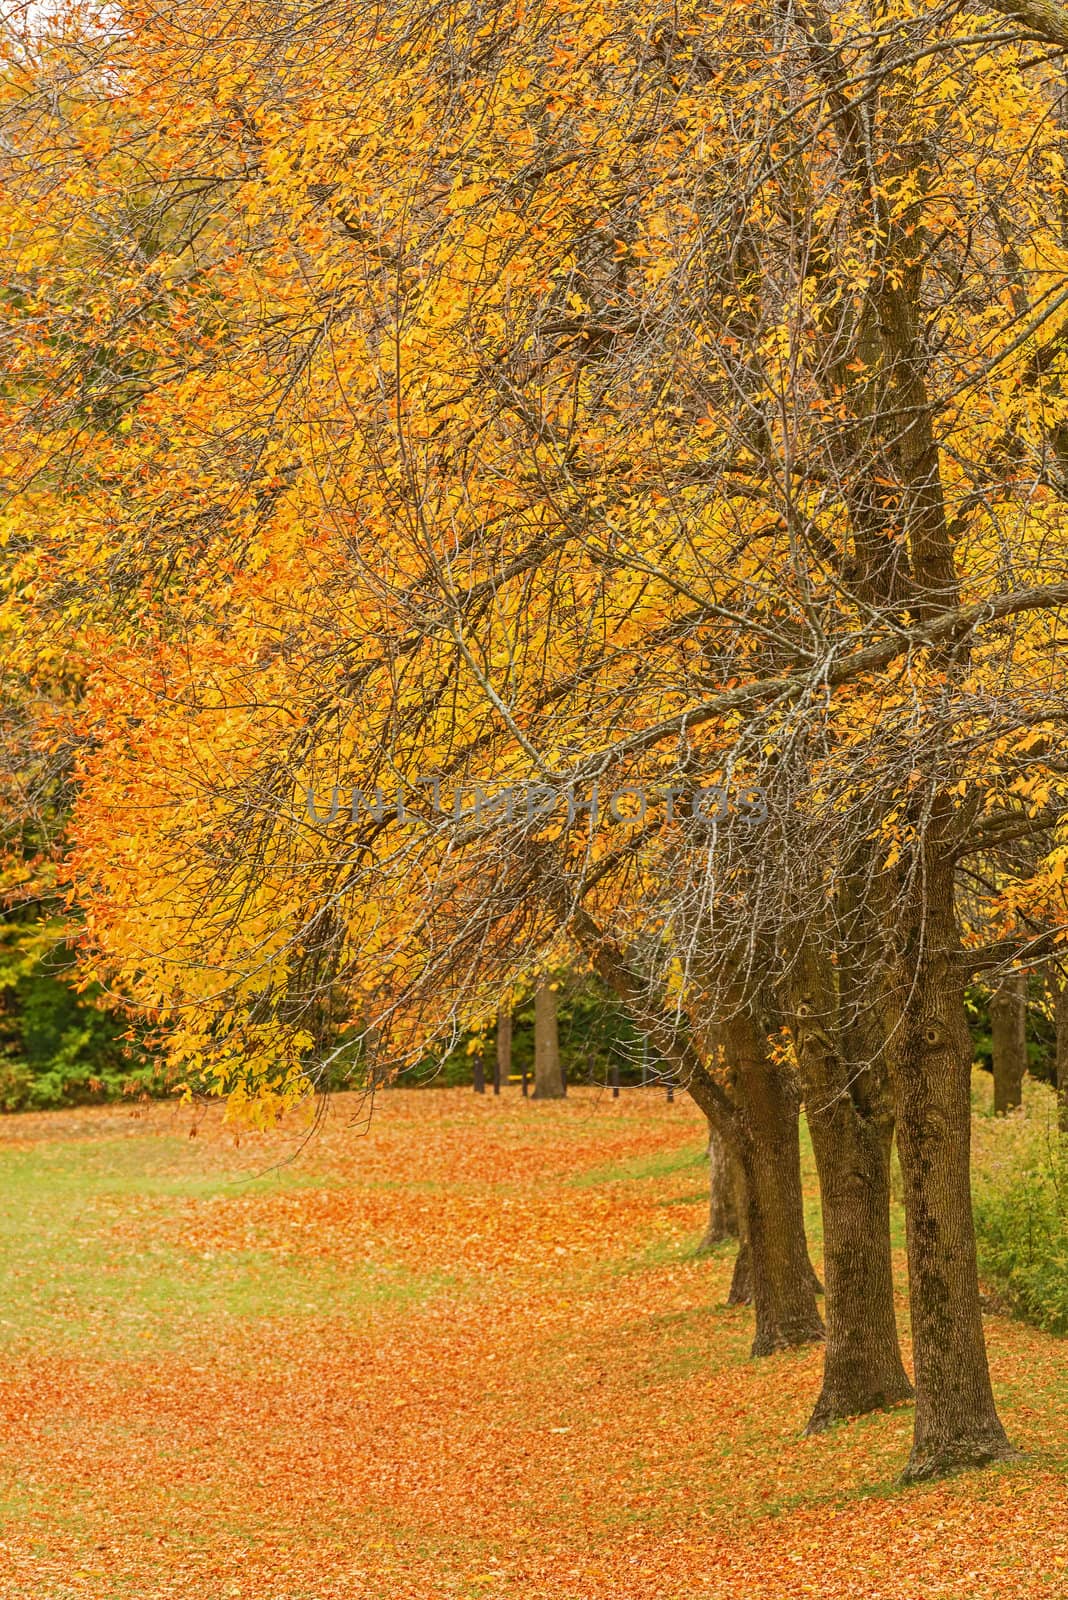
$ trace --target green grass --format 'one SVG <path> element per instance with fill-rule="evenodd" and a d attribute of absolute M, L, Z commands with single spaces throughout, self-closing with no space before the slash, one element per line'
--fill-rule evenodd
<path fill-rule="evenodd" d="M 441 1289 L 445 1276 L 418 1275 L 387 1259 L 346 1269 L 329 1262 L 255 1248 L 191 1249 L 157 1236 L 152 1223 L 176 1198 L 197 1201 L 241 1194 L 292 1191 L 312 1186 L 313 1175 L 292 1165 L 238 1180 L 181 1171 L 185 1151 L 181 1140 L 114 1138 L 43 1143 L 30 1150 L 0 1150 L 0 1347 L 42 1340 L 66 1347 L 89 1344 L 97 1353 L 119 1355 L 181 1345 L 191 1324 L 301 1316 L 360 1316 L 388 1306 L 403 1307 Z M 144 1221 L 142 1240 L 137 1239 L 138 1218 Z"/>
<path fill-rule="evenodd" d="M 983 1527 L 1030 1495 L 1003 1559 L 1023 1565 L 1063 1502 L 1063 1345 L 998 1317 L 990 1324 L 999 1398 L 1026 1461 L 937 1490 L 898 1488 L 913 1416 L 909 1407 L 801 1438 L 820 1380 L 817 1346 L 751 1362 L 752 1309 L 723 1306 L 734 1246 L 695 1259 L 708 1181 L 698 1119 L 652 1125 L 647 1156 L 605 1164 L 605 1157 L 637 1146 L 610 1106 L 601 1124 L 567 1106 L 490 1108 L 428 1096 L 383 1118 L 366 1159 L 345 1133 L 277 1164 L 278 1141 L 244 1139 L 237 1153 L 211 1124 L 189 1142 L 159 1113 L 128 1129 L 108 1112 L 5 1125 L 0 1146 L 0 1344 L 13 1397 L 0 1508 L 0 1539 L 23 1562 L 13 1600 L 141 1600 L 151 1595 L 340 1600 L 347 1562 L 367 1571 L 371 1595 L 531 1595 L 531 1569 L 546 1568 L 538 1594 L 698 1596 L 723 1540 L 755 1541 L 745 1592 L 765 1593 L 764 1547 L 787 1550 L 792 1529 L 806 1547 L 828 1510 L 859 1547 L 876 1551 L 903 1519 L 917 1519 L 935 1554 L 908 1573 L 908 1594 L 990 1600 L 1013 1587 L 999 1570 L 975 1590 L 943 1587 L 937 1553 L 981 1500 Z M 812 1260 L 820 1263 L 820 1230 L 810 1142 L 801 1130 Z M 1013 1129 L 978 1119 L 979 1168 Z M 382 1204 L 381 1190 L 434 1196 L 413 1206 Z M 576 1180 L 568 1140 L 581 1140 L 588 1168 Z M 510 1144 L 526 1145 L 530 1161 L 498 1155 Z M 690 1558 L 684 1552 L 711 1535 L 716 1548 Z M 428 1225 L 412 1258 L 407 1249 L 424 1215 Z M 879 1572 L 879 1593 L 907 1593 Z M 490 1129 L 485 1160 L 471 1146 Z M 569 1229 L 575 1248 L 555 1253 Z"/>
<path fill-rule="evenodd" d="M 571 1186 L 581 1188 L 594 1188 L 606 1184 L 621 1182 L 642 1182 L 662 1179 L 680 1172 L 704 1168 L 706 1158 L 703 1146 L 686 1146 L 680 1149 L 663 1151 L 618 1162 L 587 1169 L 570 1177 Z"/>
<path fill-rule="evenodd" d="M 1007 1117 L 992 1117 L 990 1078 L 978 1073 L 973 1086 L 973 1189 L 980 1271 L 1018 1315 L 1055 1334 L 1068 1334 L 1068 1140 L 1058 1133 L 1056 1099 L 1052 1090 L 1029 1079 L 1025 1084 L 1023 1108 Z"/>

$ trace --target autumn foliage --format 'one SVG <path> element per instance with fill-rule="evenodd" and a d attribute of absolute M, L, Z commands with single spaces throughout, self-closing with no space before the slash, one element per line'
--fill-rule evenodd
<path fill-rule="evenodd" d="M 985 1357 L 968 1183 L 969 980 L 1044 964 L 1058 975 L 1065 942 L 1068 555 L 1068 137 L 1063 84 L 1068 18 L 1058 5 L 850 4 L 389 4 L 192 6 L 64 7 L 6 32 L 3 75 L 6 370 L 2 398 L 5 669 L 25 710 L 10 766 L 54 756 L 73 774 L 64 880 L 84 915 L 84 968 L 159 1030 L 172 1065 L 265 1120 L 308 1096 L 338 1050 L 359 1049 L 370 1086 L 491 1017 L 562 959 L 596 968 L 725 1141 L 761 1355 L 824 1338 L 804 1238 L 797 1127 L 804 1102 L 819 1171 L 827 1252 L 826 1366 L 812 1428 L 905 1400 L 888 1235 L 891 1139 L 897 1138 L 908 1227 L 916 1403 L 912 1478 L 1008 1458 Z M 721 815 L 708 791 L 761 798 Z"/>

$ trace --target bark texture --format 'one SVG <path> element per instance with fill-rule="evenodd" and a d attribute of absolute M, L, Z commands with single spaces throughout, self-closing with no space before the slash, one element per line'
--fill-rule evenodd
<path fill-rule="evenodd" d="M 806 1431 L 819 1432 L 837 1421 L 887 1407 L 912 1397 L 913 1390 L 901 1358 L 895 1310 L 889 1219 L 890 1192 L 889 1163 L 893 1126 L 889 1095 L 874 1039 L 868 1054 L 870 1028 L 856 1025 L 841 1028 L 834 969 L 813 951 L 800 963 L 794 992 L 791 1025 L 820 1185 L 823 1224 L 827 1335 L 822 1386 Z M 844 1047 L 850 1043 L 867 1053 L 854 1060 L 845 1060 Z"/>
<path fill-rule="evenodd" d="M 649 1014 L 647 986 L 627 954 L 605 938 L 586 911 L 570 909 L 570 926 L 612 991 L 619 996 L 662 1060 L 674 1068 L 678 1080 L 709 1119 L 716 1122 L 736 1158 L 739 1205 L 740 1258 L 748 1259 L 756 1318 L 753 1355 L 823 1339 L 823 1326 L 816 1305 L 804 1231 L 797 1098 L 768 1057 L 766 1035 L 748 1007 L 740 1005 L 732 1021 L 721 1028 L 713 1019 L 692 1018 L 690 1034 L 680 1034 L 675 1016 Z M 709 1056 L 723 1054 L 728 1065 L 726 1086 L 708 1066 Z M 549 904 L 555 903 L 555 891 L 548 890 Z"/>
<path fill-rule="evenodd" d="M 902 941 L 903 983 L 911 973 L 902 1008 L 901 1047 L 891 1057 L 898 1143 L 904 1187 L 916 1392 L 913 1449 L 904 1475 L 907 1480 L 925 1479 L 1013 1454 L 994 1404 L 984 1341 L 969 1182 L 971 1045 L 964 1004 L 964 974 L 954 909 L 952 854 L 939 848 L 937 815 L 923 847 L 922 905 L 913 905 L 906 917 Z"/>
<path fill-rule="evenodd" d="M 512 1064 L 513 1015 L 510 1007 L 502 1007 L 498 1009 L 496 1032 L 495 1080 L 495 1089 L 498 1090 L 509 1082 Z"/>
<path fill-rule="evenodd" d="M 1061 981 L 1056 1000 L 1056 1078 L 1058 1102 L 1058 1125 L 1061 1133 L 1068 1133 L 1068 974 Z"/>
<path fill-rule="evenodd" d="M 994 1115 L 1005 1115 L 1022 1104 L 1022 1088 L 1026 1067 L 1026 980 L 1023 974 L 1012 974 L 1002 982 L 992 995 L 990 1005 L 994 1088 Z"/>
<path fill-rule="evenodd" d="M 565 1093 L 560 1060 L 557 1014 L 557 996 L 548 979 L 542 979 L 535 990 L 534 1089 L 533 1098 L 540 1100 L 562 1098 Z"/>
<path fill-rule="evenodd" d="M 707 1227 L 698 1247 L 698 1254 L 709 1252 L 728 1239 L 738 1236 L 738 1218 L 735 1188 L 734 1162 L 728 1143 L 716 1123 L 708 1119 L 708 1145 L 710 1201 Z"/>
<path fill-rule="evenodd" d="M 1042 38 L 1059 45 L 1068 47 L 1068 8 L 1057 0 L 992 0 L 992 9 L 1021 22 Z"/>
<path fill-rule="evenodd" d="M 719 1029 L 735 1083 L 738 1157 L 744 1178 L 745 1200 L 743 1239 L 747 1244 L 756 1325 L 752 1353 L 756 1357 L 823 1339 L 824 1329 L 815 1298 L 812 1270 L 805 1238 L 800 1166 L 799 1101 L 795 1089 L 769 1057 L 765 1032 L 750 1008 L 741 1008 Z"/>
<path fill-rule="evenodd" d="M 753 1297 L 748 1230 L 748 1206 L 744 1175 L 737 1154 L 732 1152 L 732 1172 L 734 1183 L 734 1206 L 738 1227 L 738 1248 L 733 1267 L 726 1303 L 730 1305 L 751 1305 Z"/>
<path fill-rule="evenodd" d="M 731 1280 L 726 1301 L 727 1305 L 751 1305 L 753 1300 L 752 1277 L 750 1265 L 750 1254 L 748 1241 L 743 1239 L 740 1243 L 733 1267 Z"/>

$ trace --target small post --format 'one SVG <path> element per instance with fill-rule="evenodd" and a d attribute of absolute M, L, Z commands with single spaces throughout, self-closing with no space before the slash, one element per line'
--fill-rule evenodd
<path fill-rule="evenodd" d="M 485 1094 L 486 1088 L 484 1066 L 481 1050 L 474 1055 L 473 1062 L 473 1081 L 474 1093 Z"/>
<path fill-rule="evenodd" d="M 613 1056 L 611 1068 L 612 1098 L 618 1098 L 620 1091 L 620 1077 L 618 1060 Z"/>
<path fill-rule="evenodd" d="M 642 1087 L 646 1086 L 648 1079 L 649 1061 L 648 1039 L 643 1033 L 642 1040 L 641 1079 Z"/>
<path fill-rule="evenodd" d="M 501 1091 L 501 1065 L 499 1055 L 495 1055 L 493 1064 L 492 1087 L 494 1096 L 499 1096 Z"/>
<path fill-rule="evenodd" d="M 524 1098 L 528 1097 L 528 1075 L 526 1066 L 524 1065 L 522 1069 L 522 1094 Z"/>
<path fill-rule="evenodd" d="M 668 1103 L 673 1103 L 674 1097 L 674 1080 L 670 1076 L 667 1081 L 666 1098 Z"/>

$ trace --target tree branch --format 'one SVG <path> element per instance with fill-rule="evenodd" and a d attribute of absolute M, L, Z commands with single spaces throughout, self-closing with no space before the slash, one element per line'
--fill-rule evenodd
<path fill-rule="evenodd" d="M 1055 0 L 989 0 L 993 9 L 1022 23 L 1039 37 L 1068 49 L 1068 7 Z"/>

